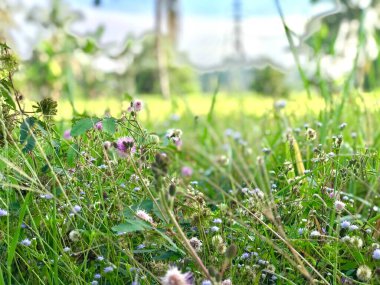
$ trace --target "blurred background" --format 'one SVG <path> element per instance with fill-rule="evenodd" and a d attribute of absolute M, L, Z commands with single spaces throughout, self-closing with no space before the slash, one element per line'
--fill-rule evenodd
<path fill-rule="evenodd" d="M 362 91 L 375 92 L 380 84 L 380 62 L 379 57 L 380 29 L 380 0 L 276 0 L 270 1 L 238 0 L 40 0 L 0 0 L 0 41 L 6 41 L 19 57 L 21 64 L 17 79 L 22 91 L 32 100 L 50 97 L 69 103 L 74 108 L 73 101 L 89 102 L 93 100 L 101 102 L 116 102 L 128 94 L 158 100 L 196 96 L 200 97 L 207 96 L 217 91 L 232 96 L 259 96 L 277 99 L 305 93 L 314 93 L 324 98 L 339 94 L 348 84 Z M 99 108 L 112 107 L 108 103 Z"/>

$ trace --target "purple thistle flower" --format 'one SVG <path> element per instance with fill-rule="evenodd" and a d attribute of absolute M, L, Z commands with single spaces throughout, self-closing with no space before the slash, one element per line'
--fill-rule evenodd
<path fill-rule="evenodd" d="M 103 127 L 102 121 L 100 121 L 96 123 L 94 127 L 96 127 L 94 128 L 100 131 L 104 128 Z"/>
<path fill-rule="evenodd" d="M 134 139 L 130 137 L 123 137 L 118 139 L 116 145 L 118 152 L 121 157 L 127 157 L 136 152 L 136 147 L 134 141 Z"/>

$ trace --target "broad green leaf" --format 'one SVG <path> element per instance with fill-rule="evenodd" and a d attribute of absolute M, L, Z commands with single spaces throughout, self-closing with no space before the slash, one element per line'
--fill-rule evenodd
<path fill-rule="evenodd" d="M 139 219 L 131 219 L 122 224 L 115 226 L 111 229 L 119 233 L 128 233 L 140 231 L 148 230 L 152 228 L 149 224 Z"/>
<path fill-rule="evenodd" d="M 116 120 L 113 118 L 106 118 L 102 121 L 103 129 L 104 131 L 112 135 L 113 134 L 115 133 L 116 129 Z"/>
<path fill-rule="evenodd" d="M 94 126 L 99 120 L 98 118 L 86 118 L 76 121 L 73 125 L 73 126 L 71 130 L 71 136 L 78 136 L 83 134 Z"/>

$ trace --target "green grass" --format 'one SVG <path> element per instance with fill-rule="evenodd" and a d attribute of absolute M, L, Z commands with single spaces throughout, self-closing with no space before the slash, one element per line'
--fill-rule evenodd
<path fill-rule="evenodd" d="M 192 96 L 174 101 L 163 101 L 156 97 L 143 97 L 147 107 L 139 114 L 121 119 L 117 101 L 83 101 L 75 102 L 77 111 L 86 111 L 101 118 L 107 106 L 115 118 L 116 130 L 97 131 L 83 120 L 74 122 L 75 137 L 68 140 L 62 138 L 62 123 L 50 121 L 37 113 L 43 130 L 27 129 L 28 136 L 36 139 L 35 146 L 25 152 L 19 142 L 20 130 L 15 128 L 0 154 L 0 170 L 3 175 L 0 208 L 8 210 L 8 216 L 0 218 L 1 247 L 0 284 L 89 284 L 96 274 L 102 274 L 98 284 L 131 284 L 135 279 L 142 284 L 157 284 L 172 264 L 184 271 L 191 271 L 199 285 L 201 280 L 210 279 L 217 285 L 219 280 L 231 279 L 234 284 L 302 284 L 316 282 L 323 284 L 339 284 L 343 278 L 359 284 L 357 270 L 362 264 L 372 268 L 372 276 L 367 283 L 378 284 L 379 280 L 375 271 L 380 262 L 371 258 L 378 239 L 378 213 L 372 209 L 378 204 L 379 158 L 378 152 L 380 133 L 376 125 L 379 115 L 376 94 L 367 94 L 362 98 L 354 94 L 339 116 L 335 116 L 340 98 L 332 105 L 326 105 L 316 95 L 310 100 L 303 94 L 290 96 L 284 109 L 273 109 L 273 99 L 256 96 Z M 114 142 L 124 136 L 134 137 L 137 152 L 127 158 L 120 157 L 115 149 L 105 150 L 102 144 L 106 141 Z M 183 146 L 178 148 L 164 133 L 171 128 L 182 129 Z M 58 107 L 57 121 L 71 117 L 70 108 L 63 101 Z M 146 222 L 136 217 L 137 210 L 145 210 L 152 218 L 152 222 Z M 188 242 L 194 236 L 202 242 L 200 251 L 195 251 Z M 351 231 L 341 228 L 341 221 L 349 221 L 359 229 Z M 345 209 L 338 213 L 333 205 L 336 200 L 345 202 Z M 237 246 L 237 254 L 226 256 L 225 250 L 232 245 Z M 194 169 L 190 177 L 180 173 L 184 165 Z M 19 243 L 27 238 L 32 242 L 29 246 Z M 181 115 L 179 121 L 171 118 L 173 113 Z M 312 238 L 312 231 L 317 231 L 322 235 Z M 157 134 L 161 140 L 158 144 L 153 134 Z M 108 267 L 113 268 L 110 273 L 103 272 Z M 72 123 L 64 120 L 65 127 Z M 73 210 L 77 204 L 81 210 Z M 359 238 L 362 246 L 356 245 Z M 213 232 L 213 225 L 219 229 Z"/>

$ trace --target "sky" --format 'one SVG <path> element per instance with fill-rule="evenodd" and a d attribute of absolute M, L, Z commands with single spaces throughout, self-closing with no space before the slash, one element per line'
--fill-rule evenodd
<path fill-rule="evenodd" d="M 218 67 L 224 59 L 234 55 L 232 9 L 233 0 L 179 0 L 180 10 L 180 27 L 178 47 L 180 51 L 186 53 L 190 61 L 194 66 L 204 69 Z M 101 25 L 106 29 L 102 39 L 102 44 L 117 46 L 122 45 L 126 36 L 141 37 L 154 28 L 154 0 L 102 0 L 101 7 L 95 7 L 92 0 L 63 0 L 74 10 L 82 12 L 83 18 L 72 24 L 71 30 L 78 34 L 84 34 L 94 31 Z M 274 4 L 274 0 L 241 0 L 242 8 L 242 42 L 245 56 L 250 62 L 265 57 L 285 67 L 294 65 L 293 58 L 289 51 L 288 44 L 281 21 Z M 279 0 L 284 11 L 288 26 L 298 35 L 302 35 L 309 20 L 319 14 L 333 11 L 336 6 L 334 0 L 326 0 L 317 5 L 310 4 L 310 0 Z M 31 28 L 24 29 L 25 36 L 15 35 L 23 57 L 27 58 L 37 40 L 32 39 L 40 36 L 40 32 Z M 14 0 L 29 6 L 46 4 L 51 0 Z M 31 45 L 28 41 L 34 42 Z"/>

